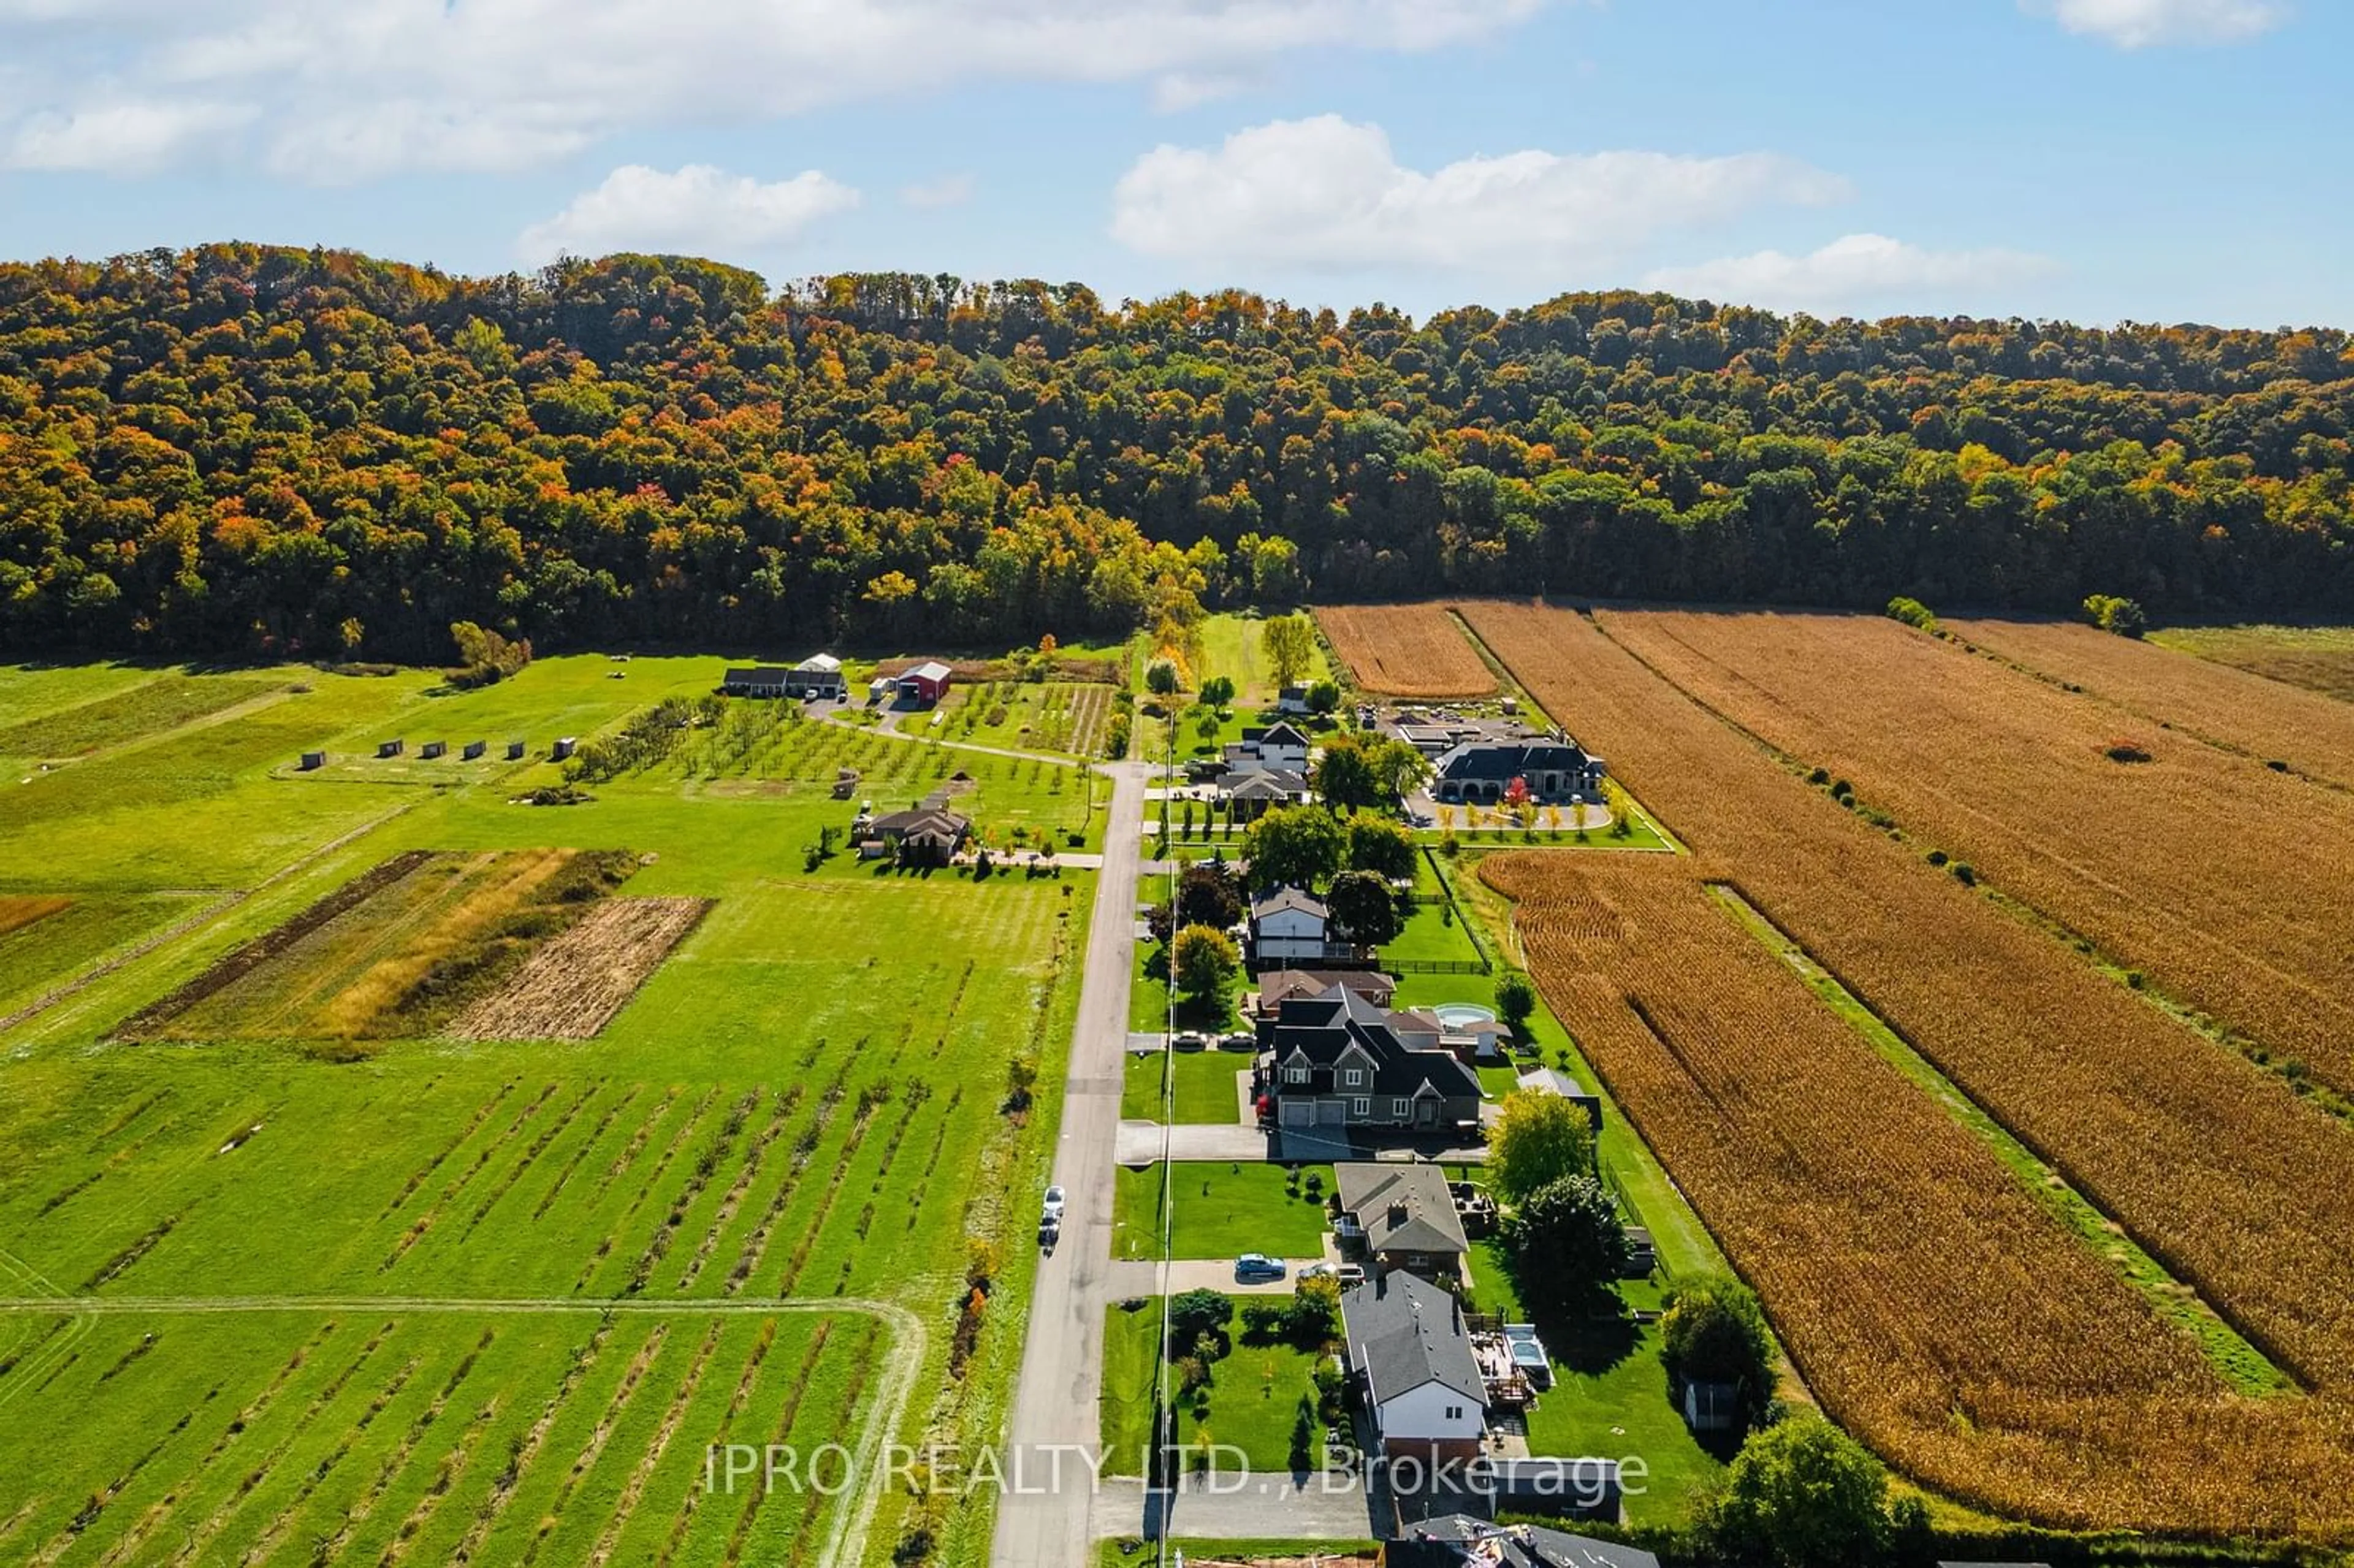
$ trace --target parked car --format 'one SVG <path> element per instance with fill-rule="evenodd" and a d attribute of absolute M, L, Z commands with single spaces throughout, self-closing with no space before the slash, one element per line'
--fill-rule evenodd
<path fill-rule="evenodd" d="M 1211 1043 L 1209 1036 L 1196 1032 L 1183 1032 L 1173 1035 L 1172 1046 L 1179 1051 L 1198 1051 L 1207 1049 Z"/>
<path fill-rule="evenodd" d="M 1337 1266 L 1328 1262 L 1318 1262 L 1303 1267 L 1299 1272 L 1299 1277 L 1302 1280 L 1316 1278 L 1337 1277 Z"/>
<path fill-rule="evenodd" d="M 1054 1185 L 1046 1189 L 1042 1209 L 1042 1226 L 1058 1227 L 1063 1218 L 1067 1196 L 1060 1185 Z"/>
<path fill-rule="evenodd" d="M 1286 1277 L 1287 1267 L 1284 1261 L 1251 1252 L 1238 1257 L 1235 1266 L 1235 1277 L 1240 1281 L 1278 1280 Z"/>

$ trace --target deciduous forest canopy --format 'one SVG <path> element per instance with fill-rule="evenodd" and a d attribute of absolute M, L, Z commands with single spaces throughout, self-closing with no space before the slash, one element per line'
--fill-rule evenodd
<path fill-rule="evenodd" d="M 461 620 L 549 648 L 610 640 L 1000 641 L 1130 627 L 1189 595 L 1207 603 L 1500 591 L 1872 606 L 1893 596 L 2057 610 L 2113 592 L 2164 611 L 2354 609 L 2354 344 L 2344 331 L 2261 332 L 1924 319 L 1830 323 L 1634 293 L 1571 294 L 1524 311 L 1454 310 L 1419 324 L 1384 308 L 1309 313 L 1236 292 L 1111 307 L 1083 287 L 889 274 L 809 280 L 771 294 L 755 274 L 697 260 L 629 255 L 474 281 L 341 252 L 225 246 L 0 268 L 0 642 L 11 648 L 443 658 Z"/>

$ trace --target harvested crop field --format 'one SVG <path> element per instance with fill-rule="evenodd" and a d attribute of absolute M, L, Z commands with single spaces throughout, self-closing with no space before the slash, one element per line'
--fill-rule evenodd
<path fill-rule="evenodd" d="M 70 907 L 72 899 L 58 895 L 0 895 L 0 938 Z"/>
<path fill-rule="evenodd" d="M 1488 695 L 1497 690 L 1494 677 L 1458 624 L 1450 617 L 1429 615 L 1422 606 L 1383 606 L 1329 607 L 1315 611 L 1316 619 L 1359 688 L 1371 694 L 1419 699 L 1466 698 Z"/>
<path fill-rule="evenodd" d="M 2310 1385 L 2354 1393 L 2354 1266 L 2342 1239 L 2354 1232 L 2354 1139 L 2344 1125 L 2299 1099 L 2284 1082 L 2172 1020 L 2045 933 L 2010 916 L 1806 785 L 1568 609 L 1481 600 L 1461 606 L 1474 630 L 1541 705 L 1612 760 L 1613 770 L 1679 836 L 1985 1109 L 2044 1158 L 2285 1370 Z"/>
<path fill-rule="evenodd" d="M 203 974 L 125 1023 L 117 1033 L 126 1038 L 217 1039 L 265 1038 L 334 1039 L 416 1037 L 430 1034 L 521 967 L 542 944 L 562 934 L 634 868 L 634 859 L 623 853 L 545 850 L 468 854 L 416 851 L 379 865 L 266 936 L 228 955 Z"/>
<path fill-rule="evenodd" d="M 711 907 L 710 900 L 693 898 L 615 898 L 600 903 L 571 927 L 534 953 L 502 989 L 468 1007 L 448 1032 L 460 1037 L 482 1039 L 588 1039 L 597 1034 Z"/>
<path fill-rule="evenodd" d="M 2111 704 L 2031 677 L 1880 616 L 1748 611 L 1607 610 L 1596 617 L 1600 630 L 1692 698 L 1801 763 L 1850 780 L 1861 801 L 1890 813 L 1922 849 L 1943 849 L 1987 881 L 2147 975 L 2160 989 L 2254 1038 L 2338 1089 L 2354 1091 L 2354 795 L 2267 768 L 2263 762 L 2124 715 Z"/>
<path fill-rule="evenodd" d="M 2230 1393 L 2190 1335 L 2163 1321 L 2114 1269 L 2053 1220 L 2013 1171 L 1892 1066 L 1712 898 L 1691 862 L 1506 853 L 1482 862 L 1482 878 L 1515 901 L 1515 920 L 1543 991 L 1625 1111 L 1761 1294 L 1808 1385 L 1837 1418 L 1909 1474 L 1982 1506 L 2072 1526 L 2154 1525 L 2187 1534 L 2294 1531 L 2342 1464 L 2337 1446 L 2354 1435 L 2354 1407 L 2338 1401 L 2251 1400 Z M 2266 1455 L 2253 1487 L 2231 1456 Z M 2326 1528 L 2354 1528 L 2354 1510 L 2339 1509 Z"/>
<path fill-rule="evenodd" d="M 2158 642 L 2122 637 L 2069 621 L 1947 620 L 1946 629 L 1977 647 L 2054 682 L 2073 684 L 2126 714 L 2202 737 L 2262 761 L 2281 761 L 2300 773 L 2354 789 L 2354 705 L 2223 662 L 2212 662 Z M 2346 695 L 2354 696 L 2354 652 L 2349 652 Z"/>

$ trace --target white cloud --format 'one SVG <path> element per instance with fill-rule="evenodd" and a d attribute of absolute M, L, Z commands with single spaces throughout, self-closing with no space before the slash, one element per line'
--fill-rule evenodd
<path fill-rule="evenodd" d="M 20 169 L 135 173 L 155 169 L 208 150 L 217 150 L 254 116 L 249 109 L 218 102 L 96 103 L 69 113 L 40 112 L 19 121 L 6 148 L 5 164 Z"/>
<path fill-rule="evenodd" d="M 765 184 L 705 164 L 688 164 L 671 174 L 634 164 L 616 168 L 599 185 L 578 196 L 557 216 L 527 228 L 517 241 L 517 252 L 526 261 L 544 262 L 562 254 L 595 255 L 618 250 L 674 252 L 737 259 L 773 252 L 794 242 L 813 222 L 858 206 L 860 193 L 813 170 L 781 182 Z"/>
<path fill-rule="evenodd" d="M 323 182 L 347 182 L 412 168 L 503 169 L 546 162 L 631 128 L 751 123 L 823 107 L 978 80 L 1154 83 L 1164 102 L 1249 77 L 1288 53 L 1343 49 L 1421 52 L 1494 36 L 1567 0 L 0 0 L 0 58 L 28 65 L 46 93 L 33 107 L 69 118 L 95 103 L 170 102 L 198 97 L 251 105 L 254 145 L 273 168 Z"/>
<path fill-rule="evenodd" d="M 908 185 L 900 189 L 899 197 L 903 205 L 919 210 L 932 210 L 965 205 L 972 199 L 977 184 L 970 174 L 959 173 L 946 175 L 935 180 Z"/>
<path fill-rule="evenodd" d="M 1426 174 L 1400 165 L 1382 128 L 1329 116 L 1262 125 L 1233 134 L 1215 149 L 1157 148 L 1132 166 L 1115 187 L 1112 233 L 1121 243 L 1145 254 L 1222 264 L 1263 262 L 1331 270 L 1425 268 L 1530 275 L 1610 264 L 1663 232 L 1712 225 L 1765 206 L 1838 202 L 1850 194 L 1844 180 L 1794 160 L 1764 153 L 1699 158 L 1634 150 L 1571 155 L 1537 151 L 1466 159 Z"/>
<path fill-rule="evenodd" d="M 2242 41 L 2273 29 L 2287 20 L 2288 6 L 2280 0 L 2021 0 L 2022 5 L 2033 12 L 2053 16 L 2069 33 L 2098 37 L 2126 50 L 2174 44 L 2217 44 Z"/>
<path fill-rule="evenodd" d="M 2052 276 L 2061 269 L 2052 259 L 2009 249 L 1930 250 L 1878 234 L 1849 235 L 1807 255 L 1796 256 L 1775 250 L 1651 271 L 1642 280 L 1645 287 L 1686 296 L 1816 313 L 1861 313 L 1875 306 L 1920 311 L 1979 307 L 2015 286 Z"/>
<path fill-rule="evenodd" d="M 1251 74 L 1238 71 L 1181 71 L 1163 74 L 1152 84 L 1152 106 L 1161 113 L 1176 113 L 1237 94 L 1255 83 Z"/>

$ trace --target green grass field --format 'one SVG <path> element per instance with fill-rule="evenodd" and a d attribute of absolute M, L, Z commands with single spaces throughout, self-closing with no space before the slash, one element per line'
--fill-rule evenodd
<path fill-rule="evenodd" d="M 1642 1495 L 1627 1498 L 1627 1522 L 1638 1525 L 1674 1525 L 1684 1521 L 1692 1504 L 1723 1475 L 1723 1462 L 1697 1441 L 1674 1406 L 1656 1323 L 1638 1323 L 1631 1316 L 1615 1320 L 1564 1322 L 1540 1315 L 1537 1319 L 1553 1365 L 1553 1386 L 1541 1393 L 1527 1416 L 1529 1450 L 1538 1457 L 1626 1458 L 1640 1457 L 1649 1471 Z M 1474 1294 L 1479 1309 L 1522 1322 L 1530 1315 L 1513 1293 L 1499 1243 L 1474 1244 Z M 1660 1305 L 1660 1288 L 1646 1282 L 1631 1282 L 1618 1287 L 1627 1306 L 1649 1309 Z"/>
<path fill-rule="evenodd" d="M 2157 629 L 2147 634 L 2149 641 L 2344 700 L 2354 700 L 2354 628 L 2340 626 L 2248 625 Z"/>
<path fill-rule="evenodd" d="M 1174 1118 L 1177 1123 L 1234 1123 L 1240 1116 L 1236 1075 L 1250 1070 L 1250 1053 L 1218 1051 L 1180 1051 L 1162 1054 L 1129 1054 L 1126 1061 L 1122 1104 L 1123 1118 L 1157 1121 L 1163 1119 L 1163 1065 L 1174 1076 Z"/>
<path fill-rule="evenodd" d="M 811 870 L 805 849 L 857 809 L 826 789 L 844 757 L 867 762 L 880 804 L 967 768 L 977 818 L 1010 840 L 1087 811 L 1072 771 L 758 714 L 685 734 L 673 753 L 589 786 L 590 804 L 541 809 L 513 800 L 560 778 L 545 742 L 610 732 L 655 698 L 708 692 L 717 660 L 546 660 L 496 688 L 451 695 L 429 672 L 373 678 L 293 669 L 186 680 L 263 683 L 267 703 L 211 707 L 101 748 L 0 795 L 0 895 L 65 905 L 0 937 L 0 1017 L 53 998 L 0 1032 L 0 1297 L 100 1296 L 124 1309 L 0 1311 L 0 1561 L 820 1563 L 863 1526 L 862 1561 L 882 1563 L 917 1522 L 933 1531 L 938 1563 L 980 1561 L 991 1520 L 987 1499 L 917 1504 L 900 1491 L 705 1490 L 707 1444 L 989 1437 L 1005 1414 L 1031 1282 L 1030 1229 L 1053 1146 L 1093 876 L 898 874 L 839 855 Z M 537 851 L 616 849 L 639 857 L 627 895 L 712 899 L 711 911 L 597 1038 L 568 1043 L 477 1044 L 426 1036 L 334 1040 L 304 1001 L 341 996 L 414 920 L 216 995 L 233 1016 L 183 1015 L 169 1044 L 111 1042 L 120 1022 L 382 862 L 428 850 L 474 866 L 526 863 Z M 120 703 L 154 672 L 0 667 L 0 719 L 21 726 L 81 700 Z M 951 1350 L 973 1246 L 995 1277 L 969 1358 Z M 417 738 L 483 736 L 499 761 L 442 768 L 413 757 Z M 1035 1064 L 1037 1097 L 1024 1109 L 1007 1097 L 1013 1063 Z M 413 755 L 378 769 L 374 742 L 399 735 Z M 504 763 L 509 734 L 532 741 L 531 760 Z M 292 767 L 312 747 L 333 759 L 314 774 Z"/>
<path fill-rule="evenodd" d="M 1245 1467 L 1255 1473 L 1289 1471 L 1294 1427 L 1303 1399 L 1312 1412 L 1316 1398 L 1313 1377 L 1317 1355 L 1286 1345 L 1257 1345 L 1242 1341 L 1239 1310 L 1230 1330 L 1231 1350 L 1214 1361 L 1206 1415 L 1189 1404 L 1181 1410 L 1175 1441 L 1187 1446 L 1207 1442 L 1240 1449 Z M 1160 1298 L 1150 1298 L 1133 1312 L 1118 1304 L 1108 1310 L 1105 1376 L 1101 1398 L 1102 1429 L 1110 1474 L 1141 1475 L 1151 1436 L 1151 1415 L 1159 1370 L 1155 1351 L 1161 1327 Z M 1325 1454 L 1322 1424 L 1315 1421 L 1309 1446 L 1310 1468 L 1320 1468 Z M 1237 1462 L 1230 1454 L 1222 1460 L 1230 1469 Z"/>
<path fill-rule="evenodd" d="M 1328 1221 L 1322 1204 L 1288 1191 L 1287 1168 L 1266 1162 L 1241 1164 L 1202 1161 L 1177 1163 L 1170 1194 L 1173 1212 L 1170 1256 L 1182 1259 L 1231 1258 L 1247 1251 L 1290 1258 L 1321 1256 Z M 1120 1168 L 1116 1177 L 1113 1255 L 1128 1259 L 1158 1258 L 1162 1181 L 1159 1165 L 1140 1169 Z M 1329 1165 L 1301 1167 L 1301 1181 L 1313 1173 L 1327 1197 L 1335 1190 L 1332 1168 Z"/>

